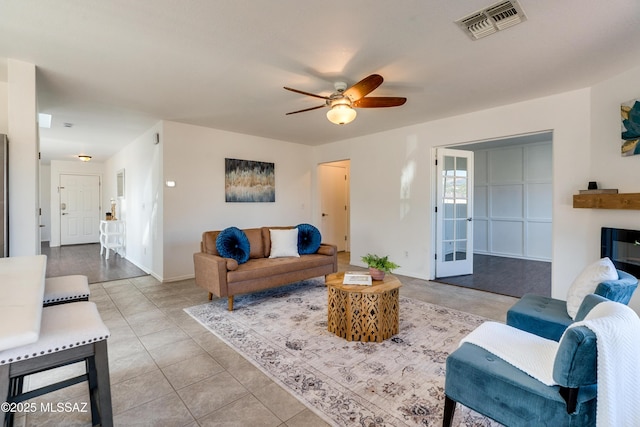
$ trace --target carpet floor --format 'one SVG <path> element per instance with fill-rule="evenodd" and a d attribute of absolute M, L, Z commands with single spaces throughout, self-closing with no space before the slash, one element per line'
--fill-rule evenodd
<path fill-rule="evenodd" d="M 528 293 L 551 297 L 551 262 L 546 262 L 477 254 L 473 254 L 473 274 L 440 278 L 433 279 L 437 282 L 476 289 L 519 298 Z"/>
<path fill-rule="evenodd" d="M 186 309 L 187 313 L 236 350 L 329 423 L 336 426 L 442 426 L 446 356 L 458 347 L 459 340 L 486 320 L 481 317 L 400 296 L 400 333 L 381 343 L 349 342 L 327 331 L 327 291 L 321 279 L 314 279 L 263 292 L 236 297 L 235 311 L 228 312 L 226 298 Z M 454 421 L 455 426 L 494 426 L 498 424 L 458 404 Z"/>

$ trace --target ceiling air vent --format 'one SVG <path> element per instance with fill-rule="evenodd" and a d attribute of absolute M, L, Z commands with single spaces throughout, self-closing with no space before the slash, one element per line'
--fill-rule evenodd
<path fill-rule="evenodd" d="M 476 40 L 525 21 L 527 19 L 522 8 L 516 0 L 502 1 L 455 21 L 473 40 Z"/>

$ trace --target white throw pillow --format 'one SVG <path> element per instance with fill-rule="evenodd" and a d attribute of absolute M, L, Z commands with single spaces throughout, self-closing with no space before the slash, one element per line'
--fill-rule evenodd
<path fill-rule="evenodd" d="M 574 281 L 570 287 L 567 296 L 567 312 L 572 319 L 574 319 L 583 300 L 587 294 L 594 293 L 599 283 L 609 280 L 618 280 L 618 274 L 614 265 L 609 258 L 605 257 L 585 268 L 579 276 Z"/>
<path fill-rule="evenodd" d="M 293 228 L 291 229 L 270 229 L 271 246 L 271 250 L 269 258 L 286 257 L 299 257 L 298 248 L 298 228 Z"/>

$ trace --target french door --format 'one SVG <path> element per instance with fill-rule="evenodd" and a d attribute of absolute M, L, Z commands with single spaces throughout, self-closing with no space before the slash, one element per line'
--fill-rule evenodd
<path fill-rule="evenodd" d="M 436 277 L 446 277 L 473 273 L 473 224 L 472 220 L 473 204 L 473 152 L 460 150 L 446 149 L 437 149 L 437 199 L 436 222 Z"/>

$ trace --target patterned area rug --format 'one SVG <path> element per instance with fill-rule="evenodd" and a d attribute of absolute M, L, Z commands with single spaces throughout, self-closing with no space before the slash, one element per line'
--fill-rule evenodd
<path fill-rule="evenodd" d="M 235 311 L 228 312 L 226 298 L 184 310 L 289 391 L 308 407 L 332 425 L 343 426 L 441 426 L 443 416 L 445 361 L 448 354 L 457 348 L 459 340 L 487 319 L 400 296 L 400 333 L 381 343 L 349 342 L 327 331 L 327 291 L 321 279 L 314 279 L 267 291 L 235 298 Z M 457 405 L 454 426 L 494 426 L 499 425 L 461 405 Z"/>

